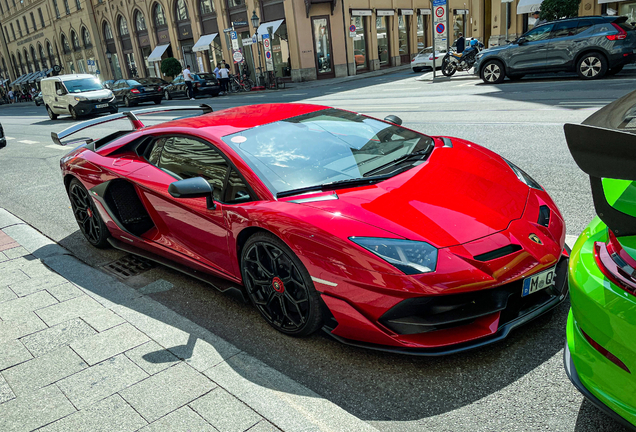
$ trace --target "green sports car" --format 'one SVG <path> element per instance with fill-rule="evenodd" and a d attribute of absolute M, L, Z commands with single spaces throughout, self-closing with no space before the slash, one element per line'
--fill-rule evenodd
<path fill-rule="evenodd" d="M 569 268 L 569 278 L 571 305 L 567 326 L 567 339 L 564 355 L 565 369 L 570 379 L 580 392 L 594 404 L 631 430 L 636 430 L 636 92 L 632 92 L 595 113 L 580 125 L 567 124 L 564 128 L 569 149 L 579 167 L 590 176 L 593 199 L 597 217 L 591 222 L 578 239 L 572 250 Z"/>

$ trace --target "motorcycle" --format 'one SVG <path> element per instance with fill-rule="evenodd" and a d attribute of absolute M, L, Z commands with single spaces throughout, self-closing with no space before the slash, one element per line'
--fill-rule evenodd
<path fill-rule="evenodd" d="M 443 75 L 450 77 L 458 71 L 467 71 L 472 68 L 476 60 L 476 56 L 484 47 L 483 43 L 476 41 L 471 41 L 471 45 L 461 53 L 456 53 L 451 47 L 451 51 L 445 55 L 442 61 L 441 70 Z"/>

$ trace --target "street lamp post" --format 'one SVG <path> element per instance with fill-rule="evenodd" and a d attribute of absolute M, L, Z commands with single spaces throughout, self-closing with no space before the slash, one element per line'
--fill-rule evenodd
<path fill-rule="evenodd" d="M 258 55 L 259 66 L 258 71 L 259 69 L 259 73 L 257 77 L 257 83 L 259 86 L 262 85 L 262 73 L 261 56 L 260 47 L 258 39 L 258 28 L 260 20 L 255 11 L 253 11 L 253 16 L 252 14 L 251 20 L 257 39 L 256 43 L 257 47 Z"/>

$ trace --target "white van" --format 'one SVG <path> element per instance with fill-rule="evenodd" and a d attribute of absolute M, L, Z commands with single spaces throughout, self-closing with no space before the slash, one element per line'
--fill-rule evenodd
<path fill-rule="evenodd" d="M 105 88 L 95 76 L 87 74 L 70 74 L 46 78 L 41 81 L 42 98 L 50 119 L 55 120 L 60 114 L 69 114 L 75 119 L 87 115 L 107 112 L 114 113 L 118 111 L 116 99 L 111 91 Z"/>

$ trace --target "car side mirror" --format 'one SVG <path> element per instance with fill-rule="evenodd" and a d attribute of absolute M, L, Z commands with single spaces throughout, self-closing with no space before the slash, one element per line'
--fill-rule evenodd
<path fill-rule="evenodd" d="M 521 37 L 517 39 L 516 42 L 519 45 L 521 45 L 527 42 L 527 39 L 525 37 Z"/>
<path fill-rule="evenodd" d="M 390 115 L 386 117 L 385 116 L 384 121 L 385 121 L 398 125 L 398 126 L 402 124 L 402 120 L 398 117 L 394 115 Z"/>
<path fill-rule="evenodd" d="M 168 191 L 173 198 L 196 198 L 205 197 L 207 200 L 206 204 L 208 209 L 215 209 L 216 205 L 213 199 L 213 187 L 203 177 L 196 177 L 182 180 L 171 183 L 168 188 Z"/>
<path fill-rule="evenodd" d="M 56 92 L 57 95 L 59 96 L 63 96 L 65 94 L 64 90 L 60 89 L 59 88 Z"/>

